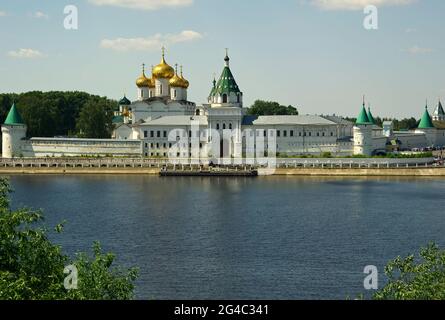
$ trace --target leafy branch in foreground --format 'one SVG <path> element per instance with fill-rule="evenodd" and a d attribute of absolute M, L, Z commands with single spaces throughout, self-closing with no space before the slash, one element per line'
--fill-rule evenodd
<path fill-rule="evenodd" d="M 440 250 L 436 244 L 431 243 L 426 247 L 421 249 L 418 259 L 413 255 L 404 258 L 398 257 L 389 263 L 385 268 L 385 273 L 388 278 L 388 284 L 380 290 L 374 295 L 374 299 L 379 300 L 445 300 L 445 250 Z"/>
<path fill-rule="evenodd" d="M 78 253 L 73 261 L 63 253 L 61 247 L 54 244 L 47 238 L 48 230 L 42 226 L 43 216 L 42 212 L 28 209 L 11 210 L 9 198 L 10 188 L 8 181 L 0 177 L 0 299 L 42 299 L 47 300 L 82 299 L 133 299 L 134 283 L 137 277 L 137 272 L 136 268 L 126 269 L 113 266 L 115 255 L 103 253 L 99 243 L 93 244 L 93 255 Z M 77 268 L 78 276 L 77 289 L 67 290 L 64 285 L 65 276 L 64 269 L 68 265 L 73 265 Z M 61 233 L 63 226 L 58 224 L 56 231 Z"/>

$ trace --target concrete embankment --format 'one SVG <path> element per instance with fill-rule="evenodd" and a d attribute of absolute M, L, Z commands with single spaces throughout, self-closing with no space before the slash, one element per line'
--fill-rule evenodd
<path fill-rule="evenodd" d="M 273 171 L 273 175 L 302 176 L 426 176 L 441 176 L 445 177 L 445 167 L 436 168 L 426 167 L 422 168 L 418 168 L 351 168 L 353 169 L 345 168 L 330 169 L 326 168 L 307 168 L 277 169 Z M 270 174 L 267 170 L 259 169 L 259 175 Z"/>
<path fill-rule="evenodd" d="M 281 168 L 273 170 L 262 169 L 257 170 L 260 176 L 269 174 L 287 176 L 400 176 L 441 177 L 445 177 L 445 167 L 436 168 L 428 167 L 419 167 L 417 168 L 340 168 L 333 169 L 327 168 Z M 32 167 L 0 167 L 0 175 L 19 174 L 57 174 L 61 175 L 80 174 L 128 175 L 159 175 L 161 169 L 157 168 L 103 168 L 80 168 L 44 167 L 40 168 Z"/>
<path fill-rule="evenodd" d="M 18 167 L 0 167 L 0 175 L 17 174 L 64 174 L 68 175 L 73 174 L 93 174 L 116 175 L 159 175 L 160 169 L 158 168 L 78 168 L 72 168 L 52 167 L 48 168 L 24 167 L 26 168 Z"/>

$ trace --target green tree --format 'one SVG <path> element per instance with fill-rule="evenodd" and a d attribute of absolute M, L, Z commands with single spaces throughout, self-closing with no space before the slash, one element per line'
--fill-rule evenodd
<path fill-rule="evenodd" d="M 3 122 L 14 100 L 17 107 L 28 127 L 28 136 L 35 137 L 71 136 L 76 135 L 77 131 L 76 124 L 81 111 L 86 104 L 91 101 L 101 101 L 116 107 L 116 101 L 82 92 L 67 92 L 53 91 L 47 92 L 34 91 L 18 94 L 0 94 L 0 120 Z"/>
<path fill-rule="evenodd" d="M 247 113 L 250 115 L 298 115 L 298 112 L 296 108 L 292 106 L 285 106 L 281 105 L 277 102 L 258 100 L 256 100 L 253 105 L 249 108 Z"/>
<path fill-rule="evenodd" d="M 100 100 L 89 100 L 83 107 L 80 113 L 77 123 L 78 136 L 85 138 L 110 138 L 112 130 L 113 108 L 113 104 L 106 101 Z"/>
<path fill-rule="evenodd" d="M 374 295 L 374 299 L 381 300 L 445 300 L 445 250 L 440 250 L 436 244 L 431 243 L 426 247 L 421 249 L 418 258 L 414 254 L 404 258 L 398 257 L 389 263 L 385 268 L 385 273 L 388 278 L 388 284 Z"/>
<path fill-rule="evenodd" d="M 82 253 L 76 255 L 75 259 L 71 259 L 62 253 L 61 247 L 50 242 L 48 238 L 48 230 L 42 226 L 43 215 L 41 211 L 33 211 L 27 208 L 14 211 L 10 210 L 9 195 L 10 189 L 7 179 L 1 178 L 0 184 L 0 299 L 13 299 L 17 300 L 30 299 L 42 300 L 87 299 L 133 299 L 134 282 L 137 276 L 137 269 L 125 269 L 113 266 L 114 254 L 104 254 L 97 242 L 93 247 L 93 255 Z M 74 265 L 78 271 L 78 289 L 67 290 L 64 286 L 64 280 L 66 276 L 63 271 L 66 265 Z M 62 232 L 63 225 L 59 225 L 55 228 L 57 232 Z"/>

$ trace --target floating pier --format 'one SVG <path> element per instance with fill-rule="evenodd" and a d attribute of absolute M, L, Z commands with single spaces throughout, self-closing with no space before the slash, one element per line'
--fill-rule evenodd
<path fill-rule="evenodd" d="M 238 168 L 223 167 L 219 168 L 199 168 L 199 169 L 191 167 L 187 169 L 183 168 L 167 168 L 163 167 L 159 174 L 164 177 L 192 176 L 215 177 L 254 177 L 258 176 L 258 170 L 254 169 Z"/>

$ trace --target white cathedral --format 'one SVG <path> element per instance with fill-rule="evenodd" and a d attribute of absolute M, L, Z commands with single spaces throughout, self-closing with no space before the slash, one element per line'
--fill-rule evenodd
<path fill-rule="evenodd" d="M 426 108 L 417 130 L 394 132 L 390 122 L 385 122 L 382 129 L 376 125 L 370 109 L 365 110 L 365 101 L 355 124 L 337 116 L 304 115 L 270 116 L 247 116 L 243 107 L 243 93 L 236 82 L 230 67 L 230 59 L 226 51 L 223 71 L 218 81 L 214 80 L 207 102 L 201 105 L 188 101 L 187 95 L 190 83 L 185 79 L 181 68 L 180 72 L 166 63 L 164 48 L 159 65 L 152 67 L 151 77 L 146 77 L 144 65 L 140 77 L 136 80 L 137 92 L 137 100 L 132 102 L 126 97 L 120 100 L 113 121 L 115 127 L 111 139 L 94 139 L 26 137 L 26 126 L 19 114 L 17 108 L 13 105 L 2 127 L 2 154 L 3 158 L 23 157 L 102 156 L 127 157 L 180 158 L 186 159 L 197 158 L 207 161 L 224 158 L 239 158 L 254 154 L 260 143 L 266 152 L 271 150 L 279 156 L 318 155 L 329 152 L 334 156 L 368 155 L 400 149 L 421 148 L 431 146 L 445 145 L 445 130 L 434 127 L 433 120 L 440 121 L 445 120 L 445 115 L 440 101 L 432 119 Z"/>

